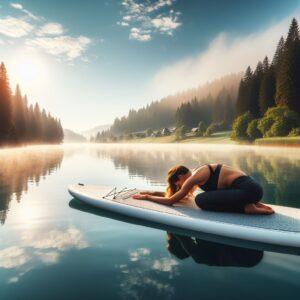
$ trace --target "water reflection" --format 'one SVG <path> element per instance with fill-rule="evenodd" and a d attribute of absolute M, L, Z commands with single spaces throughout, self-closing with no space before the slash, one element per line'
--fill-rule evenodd
<path fill-rule="evenodd" d="M 191 168 L 193 168 L 201 164 L 212 162 L 224 163 L 241 169 L 258 180 L 263 185 L 265 193 L 263 200 L 268 203 L 296 207 L 300 207 L 300 191 L 298 183 L 298 179 L 300 174 L 300 149 L 251 147 L 226 145 L 176 145 L 120 145 L 116 146 L 106 145 L 96 148 L 91 148 L 91 153 L 100 159 L 112 159 L 116 169 L 128 170 L 129 176 L 136 176 L 144 178 L 154 185 L 164 185 L 166 173 L 169 168 L 177 164 L 183 164 Z"/>
<path fill-rule="evenodd" d="M 9 208 L 10 202 L 13 198 L 19 202 L 23 193 L 28 191 L 28 184 L 31 183 L 39 184 L 40 180 L 45 178 L 60 168 L 63 157 L 63 150 L 59 148 L 47 147 L 30 147 L 26 148 L 6 149 L 0 151 L 0 221 L 3 225 L 7 216 L 7 212 Z"/>
<path fill-rule="evenodd" d="M 263 251 L 228 245 L 210 241 L 208 241 L 168 232 L 167 235 L 167 248 L 170 253 L 179 259 L 184 259 L 191 257 L 196 264 L 203 264 L 211 266 L 223 266 L 245 267 L 247 268 L 256 266 L 263 258 Z"/>
<path fill-rule="evenodd" d="M 8 279 L 8 283 L 14 283 L 18 281 L 21 276 L 34 269 L 41 266 L 41 264 L 46 265 L 51 265 L 59 263 L 60 258 L 65 251 L 72 249 L 83 249 L 88 247 L 88 244 L 79 230 L 73 227 L 70 227 L 63 230 L 59 229 L 53 229 L 49 231 L 41 228 L 27 232 L 25 231 L 20 235 L 20 240 L 16 246 L 9 246 L 0 250 L 0 268 L 8 270 L 14 270 L 12 277 Z"/>

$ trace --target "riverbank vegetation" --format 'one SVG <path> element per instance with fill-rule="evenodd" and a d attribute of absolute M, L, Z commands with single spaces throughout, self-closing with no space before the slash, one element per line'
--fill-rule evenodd
<path fill-rule="evenodd" d="M 232 125 L 233 130 L 232 135 L 232 139 L 254 141 L 263 137 L 257 144 L 266 143 L 282 143 L 286 144 L 295 143 L 297 139 L 285 139 L 279 138 L 275 140 L 268 138 L 281 137 L 293 137 L 300 135 L 300 41 L 299 28 L 296 19 L 293 18 L 286 40 L 282 36 L 281 38 L 271 64 L 266 56 L 263 62 L 259 62 L 254 72 L 248 67 L 240 84 L 236 108 L 237 116 Z"/>
<path fill-rule="evenodd" d="M 29 104 L 26 95 L 24 97 L 21 93 L 20 87 L 17 85 L 14 95 L 11 91 L 7 72 L 4 63 L 1 63 L 0 70 L 0 145 L 18 145 L 34 143 L 61 143 L 63 140 L 63 131 L 60 120 L 54 117 L 43 109 L 41 110 L 38 103 L 33 104 Z"/>

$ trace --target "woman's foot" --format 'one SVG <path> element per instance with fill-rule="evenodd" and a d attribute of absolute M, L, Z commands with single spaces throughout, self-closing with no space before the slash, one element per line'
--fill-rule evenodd
<path fill-rule="evenodd" d="M 272 207 L 266 205 L 261 202 L 257 202 L 256 204 L 255 202 L 255 206 L 268 209 L 270 212 L 274 213 L 274 211 Z"/>
<path fill-rule="evenodd" d="M 268 215 L 273 213 L 274 212 L 272 209 L 272 212 L 269 208 L 261 207 L 256 206 L 256 204 L 254 204 L 250 203 L 252 204 L 247 204 L 244 208 L 244 212 L 247 214 L 259 214 Z"/>

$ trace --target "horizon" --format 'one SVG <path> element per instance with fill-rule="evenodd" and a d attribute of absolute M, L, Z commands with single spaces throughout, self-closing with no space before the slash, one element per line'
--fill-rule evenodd
<path fill-rule="evenodd" d="M 1 60 L 6 64 L 13 92 L 18 82 L 23 94 L 27 94 L 30 103 L 39 102 L 40 106 L 61 119 L 63 127 L 78 132 L 85 131 L 104 124 L 112 124 L 115 118 L 123 116 L 131 109 L 137 109 L 151 102 L 180 91 L 198 86 L 231 73 L 243 72 L 248 65 L 253 67 L 267 55 L 272 56 L 281 35 L 285 36 L 292 17 L 299 18 L 299 1 L 290 1 L 288 5 L 279 1 L 241 3 L 234 1 L 219 4 L 220 9 L 217 14 L 214 6 L 217 2 L 197 1 L 187 4 L 179 0 L 165 0 L 142 2 L 130 0 L 83 4 L 83 1 L 63 1 L 55 1 L 49 2 L 29 1 L 3 1 L 0 8 L 0 28 Z"/>

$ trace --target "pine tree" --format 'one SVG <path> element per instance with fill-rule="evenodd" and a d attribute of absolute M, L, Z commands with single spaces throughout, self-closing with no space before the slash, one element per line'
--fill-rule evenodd
<path fill-rule="evenodd" d="M 33 136 L 35 141 L 40 142 L 42 141 L 42 127 L 41 114 L 40 109 L 38 103 L 36 103 L 34 107 L 34 112 L 33 110 L 34 118 L 33 116 L 34 120 Z"/>
<path fill-rule="evenodd" d="M 226 127 L 228 127 L 232 124 L 235 114 L 235 106 L 233 101 L 229 93 L 228 93 L 227 97 L 225 101 L 224 112 L 224 116 L 223 120 L 225 123 Z"/>
<path fill-rule="evenodd" d="M 26 133 L 26 123 L 25 116 L 26 112 L 25 105 L 24 101 L 22 97 L 19 85 L 17 85 L 15 94 L 13 98 L 13 122 L 17 139 L 19 141 L 24 141 Z"/>
<path fill-rule="evenodd" d="M 9 86 L 9 82 L 6 69 L 4 64 L 2 61 L 0 68 L 0 143 L 9 141 L 9 135 L 11 132 L 13 127 L 12 126 L 12 110 L 11 95 L 11 91 Z"/>
<path fill-rule="evenodd" d="M 253 75 L 252 80 L 250 84 L 250 88 L 249 93 L 250 93 L 249 106 L 249 110 L 251 114 L 255 117 L 259 117 L 260 116 L 259 103 L 259 92 L 263 76 L 263 65 L 260 61 L 257 65 L 257 66 Z"/>
<path fill-rule="evenodd" d="M 274 106 L 275 104 L 275 74 L 274 67 L 273 65 L 269 65 L 268 57 L 265 57 L 264 61 L 263 62 L 263 76 L 260 87 L 259 94 L 259 107 L 260 113 L 262 116 L 266 112 L 268 108 Z"/>
<path fill-rule="evenodd" d="M 239 116 L 250 110 L 251 94 L 251 88 L 253 80 L 253 73 L 250 66 L 247 68 L 244 76 L 240 83 L 237 100 L 236 109 L 236 116 Z"/>
<path fill-rule="evenodd" d="M 279 66 L 278 73 L 276 80 L 276 103 L 279 105 L 287 105 L 291 109 L 300 112 L 300 60 L 299 29 L 298 24 L 295 18 L 292 21 L 284 47 L 284 53 L 283 51 L 282 61 Z"/>
<path fill-rule="evenodd" d="M 277 46 L 273 59 L 272 64 L 274 68 L 275 72 L 276 74 L 278 70 L 282 61 L 283 54 L 284 52 L 284 48 L 285 42 L 283 37 L 281 35 L 281 37 Z"/>

